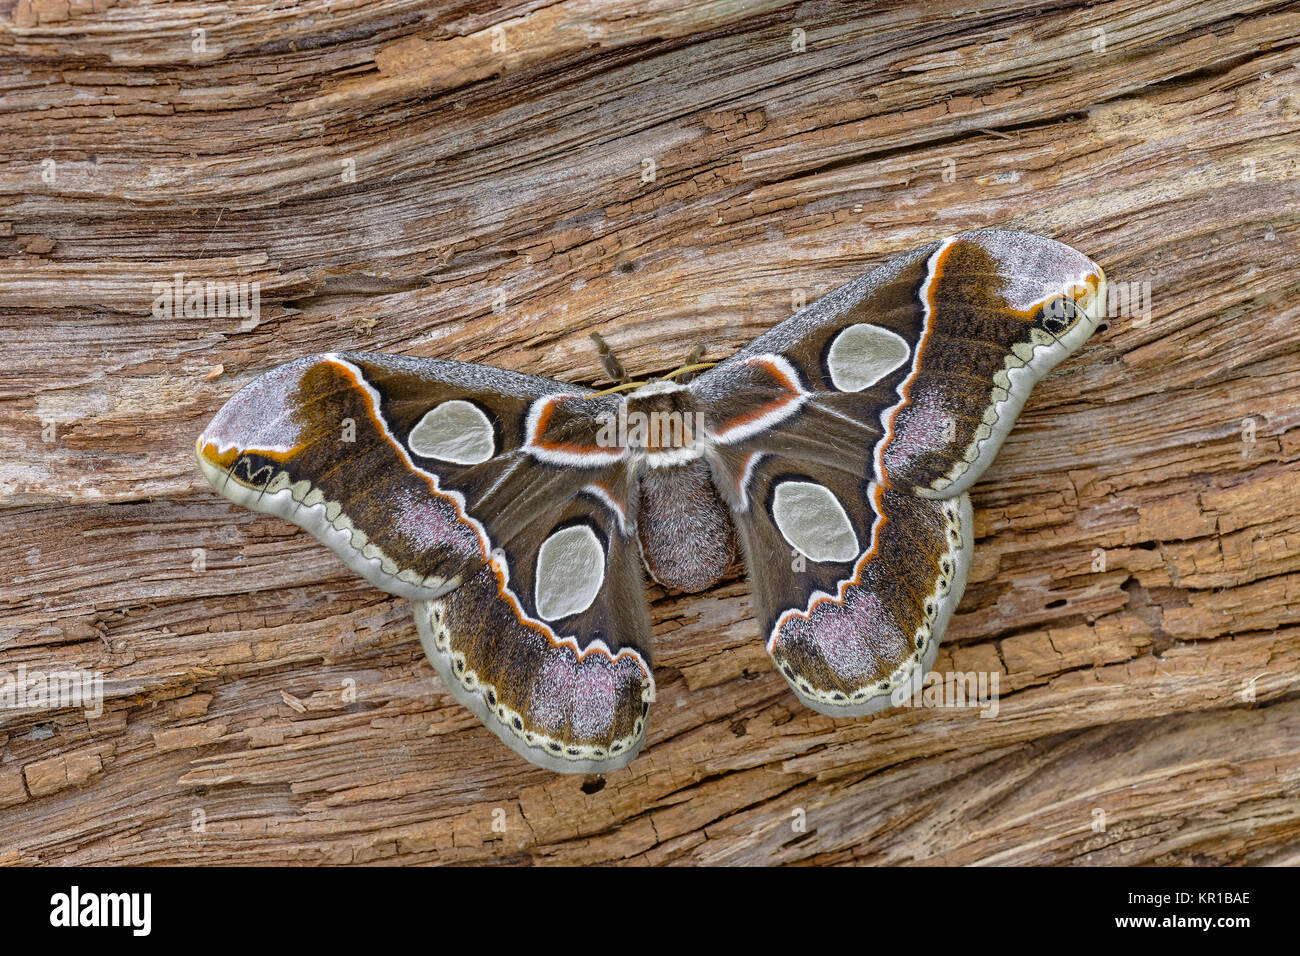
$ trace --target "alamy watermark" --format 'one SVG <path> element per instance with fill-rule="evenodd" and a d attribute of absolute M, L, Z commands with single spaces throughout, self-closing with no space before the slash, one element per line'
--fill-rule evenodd
<path fill-rule="evenodd" d="M 596 438 L 596 446 L 604 448 L 640 447 L 653 450 L 686 448 L 698 437 L 705 433 L 705 415 L 701 412 L 661 411 L 645 412 L 623 408 L 618 414 L 604 414 L 598 418 L 600 425 Z"/>
<path fill-rule="evenodd" d="M 1149 281 L 1116 281 L 1107 283 L 1107 307 L 1105 315 L 1109 317 L 1132 317 L 1132 326 L 1139 328 L 1144 327 L 1150 323 L 1152 314 L 1151 299 L 1151 285 Z"/>
<path fill-rule="evenodd" d="M 1107 281 L 1104 308 L 1097 318 L 1131 318 L 1133 327 L 1144 328 L 1150 323 L 1152 315 L 1151 285 L 1149 281 Z M 1081 303 L 1091 292 L 1056 296 L 1046 303 L 1044 310 L 1047 315 L 1057 318 L 1068 318 L 1071 310 L 1079 307 Z M 1066 306 L 1067 299 L 1071 304 Z"/>
<path fill-rule="evenodd" d="M 260 318 L 260 283 L 255 281 L 185 280 L 183 273 L 177 272 L 171 281 L 157 281 L 152 284 L 151 293 L 154 297 L 150 312 L 158 319 L 184 318 L 243 318 L 246 329 L 256 326 Z"/>
<path fill-rule="evenodd" d="M 890 699 L 893 706 L 937 708 L 979 708 L 981 718 L 993 718 L 998 715 L 1000 676 L 998 672 L 928 672 L 923 676 L 918 668 L 913 671 L 911 678 L 898 686 L 891 693 Z"/>
<path fill-rule="evenodd" d="M 49 919 L 50 925 L 57 928 L 110 927 L 129 928 L 135 937 L 149 936 L 151 929 L 151 893 L 131 892 L 111 893 L 82 892 L 79 886 L 73 884 L 68 892 L 54 894 L 50 899 L 51 910 Z"/>
<path fill-rule="evenodd" d="M 53 710 L 68 708 L 82 708 L 86 717 L 97 718 L 103 714 L 103 676 L 101 672 L 76 669 L 44 672 L 38 670 L 28 671 L 25 665 L 19 664 L 15 672 L 0 670 L 0 709 Z"/>

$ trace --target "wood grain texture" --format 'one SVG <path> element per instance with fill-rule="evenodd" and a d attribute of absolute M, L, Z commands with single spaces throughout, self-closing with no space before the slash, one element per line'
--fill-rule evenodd
<path fill-rule="evenodd" d="M 103 714 L 47 709 L 0 713 L 0 862 L 1037 863 L 1300 863 L 1300 402 L 1300 4 L 1259 0 L 809 3 L 402 0 L 175 5 L 86 0 L 0 1 L 0 488 L 0 671 L 86 668 L 104 675 Z M 837 721 L 798 706 L 757 639 L 741 569 L 704 596 L 652 593 L 659 694 L 644 755 L 604 780 L 554 776 L 517 758 L 444 691 L 420 652 L 408 604 L 372 589 L 293 525 L 238 509 L 212 493 L 192 462 L 193 437 L 234 390 L 276 364 L 320 350 L 378 350 L 481 362 L 592 384 L 601 374 L 587 332 L 600 331 L 636 375 L 672 369 L 698 343 L 719 359 L 809 301 L 908 248 L 963 229 L 999 224 L 1072 243 L 1141 297 L 1039 387 L 974 499 L 978 538 L 972 578 L 935 669 L 997 673 L 1002 691 L 996 718 L 968 709 L 917 708 Z M 259 318 L 154 316 L 154 286 L 176 275 L 260 284 Z"/>

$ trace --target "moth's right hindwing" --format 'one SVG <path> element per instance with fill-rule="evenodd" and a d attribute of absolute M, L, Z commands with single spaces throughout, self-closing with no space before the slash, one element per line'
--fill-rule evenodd
<path fill-rule="evenodd" d="M 425 651 L 449 688 L 509 746 L 534 763 L 562 772 L 604 772 L 626 765 L 642 747 L 654 685 L 650 667 L 650 628 L 641 563 L 635 540 L 601 501 L 582 495 L 548 521 L 541 544 L 515 551 L 509 563 L 499 557 L 443 598 L 415 604 L 416 621 Z"/>

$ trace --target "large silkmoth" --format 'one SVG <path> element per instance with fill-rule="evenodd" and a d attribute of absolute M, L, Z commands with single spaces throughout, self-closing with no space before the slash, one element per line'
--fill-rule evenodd
<path fill-rule="evenodd" d="M 423 648 L 448 689 L 509 746 L 534 764 L 562 772 L 603 772 L 626 765 L 642 747 L 654 690 L 645 572 L 666 587 L 695 593 L 715 584 L 740 553 L 747 567 L 757 628 L 777 668 L 801 701 L 826 715 L 855 717 L 887 707 L 893 689 L 929 667 L 964 587 L 973 547 L 969 488 L 986 471 L 1036 381 L 1090 337 L 1103 311 L 1105 278 L 1099 266 L 1068 246 L 1033 234 L 993 230 L 964 233 L 913 251 L 821 298 L 694 379 L 669 377 L 606 393 L 476 364 L 368 353 L 338 353 L 301 358 L 264 373 L 232 397 L 197 440 L 198 463 L 216 490 L 240 505 L 286 518 L 310 532 L 376 587 L 412 600 Z"/>

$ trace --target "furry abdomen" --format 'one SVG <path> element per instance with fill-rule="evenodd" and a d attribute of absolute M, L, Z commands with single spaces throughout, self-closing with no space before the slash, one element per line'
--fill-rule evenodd
<path fill-rule="evenodd" d="M 709 470 L 703 460 L 696 459 L 683 465 L 647 469 L 641 477 L 638 529 L 644 563 L 652 577 L 661 584 L 689 592 L 703 591 L 716 583 L 728 569 L 735 555 L 735 536 L 729 512 L 714 490 Z"/>

